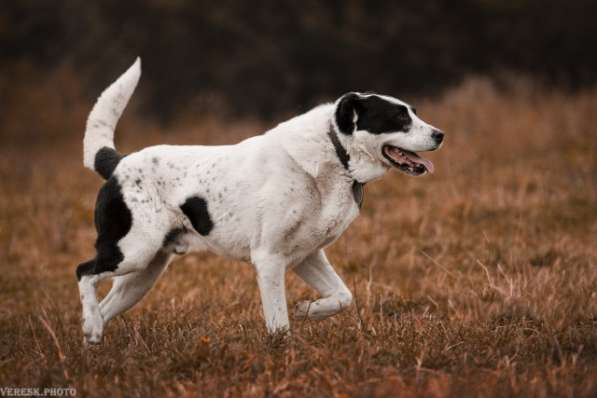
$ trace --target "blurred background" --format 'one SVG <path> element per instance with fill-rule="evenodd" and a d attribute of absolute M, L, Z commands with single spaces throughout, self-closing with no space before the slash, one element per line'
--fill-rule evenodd
<path fill-rule="evenodd" d="M 0 10 L 0 132 L 3 140 L 22 141 L 82 137 L 84 117 L 98 94 L 140 55 L 143 60 L 143 79 L 134 100 L 135 111 L 146 121 L 168 126 L 177 120 L 204 115 L 226 119 L 247 118 L 270 122 L 298 113 L 350 90 L 378 91 L 406 99 L 435 98 L 472 75 L 490 77 L 495 84 L 507 86 L 514 76 L 529 78 L 537 85 L 574 91 L 596 82 L 597 2 L 590 0 L 557 1 L 545 0 L 386 1 L 311 1 L 289 2 L 271 1 L 247 2 L 224 0 L 218 2 L 165 0 L 91 1 L 64 0 L 56 2 L 22 0 L 4 2 Z"/>
<path fill-rule="evenodd" d="M 0 382 L 8 386 L 74 386 L 80 396 L 394 396 L 399 388 L 405 397 L 482 396 L 597 396 L 597 50 L 597 0 L 337 1 L 218 1 L 136 0 L 74 1 L 12 0 L 0 5 L 0 372 Z M 293 342 L 278 355 L 265 336 L 253 268 L 202 252 L 176 260 L 144 301 L 107 327 L 105 345 L 91 356 L 83 350 L 75 267 L 93 256 L 95 199 L 102 179 L 82 166 L 82 143 L 86 118 L 97 96 L 140 55 L 144 63 L 141 82 L 116 130 L 116 148 L 126 154 L 152 144 L 232 144 L 351 90 L 380 91 L 415 104 L 420 117 L 447 132 L 443 149 L 424 155 L 435 162 L 435 174 L 415 179 L 395 172 L 367 185 L 362 212 L 342 237 L 325 252 L 353 292 L 357 305 L 324 322 L 293 322 Z M 287 281 L 289 305 L 317 295 L 290 272 Z"/>

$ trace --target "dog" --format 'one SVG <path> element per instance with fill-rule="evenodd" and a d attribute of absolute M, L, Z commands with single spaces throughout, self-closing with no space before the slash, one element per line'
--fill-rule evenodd
<path fill-rule="evenodd" d="M 77 266 L 76 273 L 82 306 L 84 343 L 100 343 L 106 322 L 135 305 L 151 288 L 173 258 L 187 253 L 207 250 L 234 259 L 250 262 L 255 267 L 267 332 L 272 333 L 289 331 L 289 320 L 285 290 L 285 274 L 290 268 L 322 297 L 312 302 L 299 302 L 293 311 L 296 318 L 324 319 L 351 305 L 353 295 L 327 259 L 324 248 L 336 240 L 359 214 L 364 185 L 394 167 L 413 177 L 433 172 L 433 164 L 415 153 L 439 149 L 444 137 L 443 132 L 421 120 L 413 107 L 393 97 L 372 93 L 351 92 L 280 124 L 261 135 L 249 138 L 235 145 L 211 146 L 187 145 L 157 145 L 123 156 L 115 148 L 113 138 L 115 127 L 141 76 L 141 63 L 138 57 L 134 64 L 100 95 L 88 118 L 84 138 L 84 165 L 107 180 L 99 191 L 95 209 L 96 257 Z M 111 290 L 99 304 L 96 295 L 96 283 L 109 277 L 114 278 Z"/>

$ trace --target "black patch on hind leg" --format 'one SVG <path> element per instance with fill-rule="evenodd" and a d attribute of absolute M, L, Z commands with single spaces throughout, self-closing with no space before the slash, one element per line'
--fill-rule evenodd
<path fill-rule="evenodd" d="M 180 207 L 182 211 L 189 219 L 194 229 L 201 235 L 205 236 L 210 233 L 214 226 L 207 209 L 207 202 L 201 197 L 194 196 L 187 199 Z"/>
<path fill-rule="evenodd" d="M 76 272 L 77 280 L 80 281 L 82 277 L 82 276 L 87 275 L 93 274 L 94 272 L 96 260 L 95 258 L 93 259 L 88 261 L 81 264 L 77 267 Z"/>
<path fill-rule="evenodd" d="M 123 157 L 119 152 L 112 148 L 106 147 L 102 147 L 95 155 L 94 165 L 94 169 L 105 179 L 109 179 L 112 175 L 115 169 Z"/>
<path fill-rule="evenodd" d="M 121 187 L 116 177 L 111 177 L 100 190 L 97 199 L 95 213 L 95 222 L 98 235 L 96 243 L 97 256 L 95 261 L 94 274 L 115 270 L 124 257 L 117 244 L 130 231 L 132 224 L 132 215 L 124 200 L 121 190 Z"/>

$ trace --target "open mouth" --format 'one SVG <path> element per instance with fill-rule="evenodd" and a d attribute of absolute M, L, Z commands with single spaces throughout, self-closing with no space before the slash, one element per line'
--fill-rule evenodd
<path fill-rule="evenodd" d="M 434 167 L 432 162 L 419 156 L 418 154 L 390 145 L 383 145 L 382 152 L 385 158 L 395 167 L 407 174 L 414 176 L 419 176 L 428 173 L 434 173 Z"/>

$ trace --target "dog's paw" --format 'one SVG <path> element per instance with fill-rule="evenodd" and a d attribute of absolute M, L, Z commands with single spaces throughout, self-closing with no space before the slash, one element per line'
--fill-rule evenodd
<path fill-rule="evenodd" d="M 294 311 L 293 315 L 294 319 L 302 320 L 308 318 L 309 316 L 309 312 L 310 308 L 312 311 L 312 307 L 313 301 L 304 300 L 297 303 L 294 308 Z"/>
<path fill-rule="evenodd" d="M 98 315 L 94 317 L 87 317 L 84 321 L 82 326 L 84 338 L 84 345 L 98 344 L 102 341 L 103 329 L 104 323 L 102 317 Z"/>

